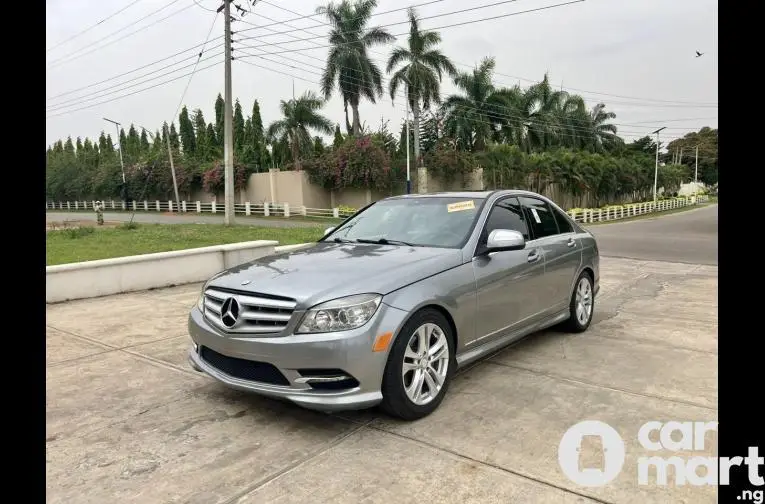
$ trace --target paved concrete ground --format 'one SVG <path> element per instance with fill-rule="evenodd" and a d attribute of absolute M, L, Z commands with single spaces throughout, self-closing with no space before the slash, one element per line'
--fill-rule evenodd
<path fill-rule="evenodd" d="M 438 412 L 418 422 L 402 423 L 375 410 L 337 415 L 314 413 L 291 405 L 230 390 L 186 367 L 186 314 L 198 296 L 199 284 L 47 306 L 47 502 L 52 503 L 267 503 L 552 502 L 716 502 L 713 488 L 686 486 L 638 486 L 636 460 L 647 453 L 637 443 L 638 428 L 648 420 L 711 421 L 717 419 L 717 267 L 604 257 L 602 261 L 602 288 L 593 325 L 585 334 L 571 335 L 548 331 L 531 337 L 458 375 Z M 625 441 L 627 457 L 622 474 L 607 486 L 595 489 L 582 488 L 569 481 L 558 468 L 557 449 L 562 435 L 571 425 L 586 419 L 600 419 L 617 429 Z M 581 453 L 583 466 L 602 467 L 602 451 L 597 444 L 584 442 Z M 706 451 L 692 455 L 716 456 L 716 436 L 710 433 Z"/>
<path fill-rule="evenodd" d="M 656 217 L 618 223 L 590 226 L 589 230 L 597 237 L 602 254 L 617 257 L 717 265 L 718 256 L 717 239 L 718 217 L 718 205 L 714 204 L 696 209 Z"/>

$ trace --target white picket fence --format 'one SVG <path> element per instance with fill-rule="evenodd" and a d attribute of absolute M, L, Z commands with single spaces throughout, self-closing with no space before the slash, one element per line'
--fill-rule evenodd
<path fill-rule="evenodd" d="M 695 197 L 680 197 L 663 200 L 628 204 L 595 209 L 573 209 L 568 212 L 576 222 L 590 223 L 616 220 L 680 208 L 707 201 L 709 196 L 699 195 Z M 340 208 L 320 209 L 301 206 L 292 206 L 287 203 L 254 203 L 235 204 L 235 213 L 248 216 L 277 217 L 294 217 L 345 218 L 351 215 L 352 211 Z M 180 201 L 180 209 L 174 201 L 133 201 L 128 205 L 123 201 L 108 200 L 103 202 L 105 211 L 167 212 L 172 213 L 224 213 L 224 205 L 214 202 L 209 203 Z M 46 210 L 69 211 L 94 211 L 97 200 L 85 201 L 46 202 Z"/>
<path fill-rule="evenodd" d="M 678 197 L 662 200 L 611 206 L 605 208 L 591 209 L 579 209 L 569 210 L 568 212 L 575 221 L 581 223 L 587 223 L 602 222 L 629 218 L 646 214 L 671 210 L 694 205 L 700 203 L 708 202 L 708 195 L 697 195 L 699 196 Z"/>
<path fill-rule="evenodd" d="M 287 203 L 254 203 L 247 202 L 234 205 L 235 214 L 268 217 L 272 216 L 283 217 L 345 218 L 354 213 L 341 208 L 322 209 L 291 205 Z M 162 201 L 158 200 L 150 201 L 132 201 L 128 206 L 125 201 L 105 200 L 103 202 L 105 211 L 126 211 L 172 213 L 203 213 L 220 214 L 224 213 L 224 207 L 222 203 L 193 201 L 194 202 L 180 201 L 180 209 L 174 201 Z M 82 201 L 46 202 L 46 210 L 67 211 L 94 211 L 98 200 Z"/>

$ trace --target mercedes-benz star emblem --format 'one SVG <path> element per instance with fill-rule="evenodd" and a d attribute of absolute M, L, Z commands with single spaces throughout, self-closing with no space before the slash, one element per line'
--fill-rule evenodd
<path fill-rule="evenodd" d="M 240 307 L 238 302 L 234 297 L 230 297 L 225 300 L 221 306 L 221 322 L 228 328 L 232 328 L 237 322 L 240 312 Z"/>

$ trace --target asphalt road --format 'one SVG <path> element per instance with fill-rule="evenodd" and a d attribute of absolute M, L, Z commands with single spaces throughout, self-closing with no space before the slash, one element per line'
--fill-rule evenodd
<path fill-rule="evenodd" d="M 596 236 L 602 256 L 616 257 L 645 260 L 714 265 L 718 265 L 718 204 L 697 209 L 645 219 L 610 224 L 594 225 L 588 228 Z"/>

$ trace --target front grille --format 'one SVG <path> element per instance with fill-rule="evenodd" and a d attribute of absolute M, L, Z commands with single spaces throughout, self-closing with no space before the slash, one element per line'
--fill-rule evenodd
<path fill-rule="evenodd" d="M 259 334 L 278 333 L 286 328 L 291 318 L 297 303 L 294 299 L 256 293 L 234 291 L 217 288 L 210 288 L 205 291 L 204 296 L 205 317 L 220 329 L 226 332 Z M 236 301 L 238 311 L 234 319 L 221 312 L 224 305 L 231 297 Z"/>
<path fill-rule="evenodd" d="M 200 347 L 200 357 L 207 363 L 218 370 L 232 377 L 244 380 L 265 383 L 275 385 L 289 385 L 289 381 L 284 376 L 276 367 L 271 364 L 260 362 L 225 356 L 206 347 Z"/>

